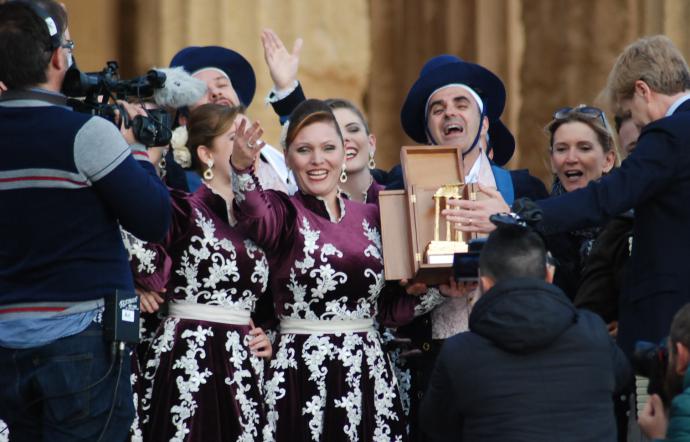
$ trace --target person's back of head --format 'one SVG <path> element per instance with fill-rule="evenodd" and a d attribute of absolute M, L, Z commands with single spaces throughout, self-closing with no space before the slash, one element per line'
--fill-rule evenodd
<path fill-rule="evenodd" d="M 547 270 L 547 253 L 544 242 L 538 234 L 528 228 L 517 226 L 499 227 L 490 234 L 480 254 L 479 267 L 482 287 L 484 291 L 497 283 L 507 279 L 524 278 L 532 278 L 550 281 L 551 274 Z"/>
<path fill-rule="evenodd" d="M 46 71 L 54 51 L 59 47 L 61 38 L 67 26 L 67 15 L 62 6 L 51 0 L 34 0 L 30 6 L 27 2 L 14 1 L 0 4 L 0 79 L 8 89 L 25 89 L 43 83 L 47 81 Z M 38 15 L 43 14 L 45 18 Z"/>
<path fill-rule="evenodd" d="M 662 35 L 658 35 L 639 39 L 627 47 L 618 58 L 609 76 L 606 90 L 611 106 L 617 108 L 621 101 L 630 99 L 634 96 L 636 82 L 641 80 L 645 82 L 652 91 L 670 96 L 690 89 L 690 70 L 682 54 L 668 37 Z"/>

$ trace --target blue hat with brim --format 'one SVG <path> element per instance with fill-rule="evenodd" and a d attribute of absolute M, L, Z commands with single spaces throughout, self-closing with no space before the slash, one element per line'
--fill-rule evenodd
<path fill-rule="evenodd" d="M 172 59 L 170 63 L 170 67 L 182 66 L 187 72 L 192 73 L 205 68 L 216 68 L 226 73 L 230 79 L 233 87 L 243 105 L 247 107 L 251 104 L 256 90 L 256 79 L 253 69 L 248 61 L 241 55 L 237 52 L 223 47 L 215 46 L 189 46 L 179 51 Z"/>
<path fill-rule="evenodd" d="M 410 90 L 406 98 L 401 111 L 401 123 L 408 136 L 420 143 L 427 143 L 426 118 L 426 107 L 428 98 L 438 89 L 448 84 L 459 83 L 469 86 L 480 96 L 484 104 L 485 112 L 489 120 L 489 136 L 491 147 L 493 151 L 493 161 L 499 165 L 504 165 L 509 161 L 515 151 L 515 141 L 513 136 L 500 119 L 505 106 L 506 92 L 502 81 L 493 73 L 487 69 L 477 64 L 467 62 L 453 55 L 441 55 L 432 58 L 424 65 L 418 78 Z"/>

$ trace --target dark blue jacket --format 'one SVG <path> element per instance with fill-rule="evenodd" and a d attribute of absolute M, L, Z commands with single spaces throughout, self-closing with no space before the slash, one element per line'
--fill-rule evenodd
<path fill-rule="evenodd" d="M 632 253 L 630 259 L 630 277 L 624 286 L 619 305 L 619 343 L 627 355 L 631 353 L 636 340 L 658 342 L 667 334 L 673 316 L 680 307 L 690 301 L 690 266 L 687 260 L 690 249 L 690 102 L 686 101 L 673 115 L 653 122 L 642 129 L 636 148 L 620 167 L 596 182 L 592 182 L 585 188 L 557 197 L 537 202 L 545 214 L 541 227 L 546 233 L 556 233 L 601 224 L 612 217 L 634 208 L 635 212 Z"/>
<path fill-rule="evenodd" d="M 0 99 L 0 209 L 0 305 L 30 302 L 57 302 L 86 301 L 111 295 L 117 290 L 133 290 L 134 286 L 126 252 L 122 242 L 120 226 L 143 240 L 155 241 L 163 237 L 170 223 L 171 213 L 168 191 L 158 178 L 144 151 L 133 151 L 143 161 L 137 161 L 116 127 L 102 118 L 73 112 L 64 106 L 64 97 L 40 92 L 31 93 L 26 100 L 23 92 L 9 91 Z"/>
<path fill-rule="evenodd" d="M 421 406 L 420 425 L 434 441 L 528 442 L 581 441 L 604 442 L 617 440 L 612 395 L 626 384 L 631 374 L 626 358 L 609 336 L 605 325 L 598 315 L 584 310 L 577 310 L 559 288 L 538 279 L 515 279 L 501 282 L 485 293 L 476 304 L 470 316 L 470 332 L 459 334 L 445 340 Z"/>

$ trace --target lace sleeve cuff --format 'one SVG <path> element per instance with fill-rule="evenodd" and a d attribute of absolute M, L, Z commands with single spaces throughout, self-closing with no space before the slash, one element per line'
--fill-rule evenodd
<path fill-rule="evenodd" d="M 243 171 L 235 170 L 232 176 L 232 184 L 235 200 L 240 204 L 246 200 L 247 193 L 260 189 L 258 178 L 254 174 L 253 168 L 248 168 Z"/>
<path fill-rule="evenodd" d="M 440 292 L 438 288 L 433 287 L 428 289 L 426 293 L 420 296 L 419 297 L 418 302 L 414 309 L 414 317 L 420 316 L 429 312 L 438 306 L 444 303 L 446 299 Z"/>

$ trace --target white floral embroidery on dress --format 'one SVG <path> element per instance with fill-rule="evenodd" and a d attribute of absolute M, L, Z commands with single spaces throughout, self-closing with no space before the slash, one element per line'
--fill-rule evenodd
<path fill-rule="evenodd" d="M 327 369 L 324 365 L 327 356 L 330 356 L 333 350 L 329 341 L 329 337 L 325 335 L 311 335 L 305 342 L 302 348 L 302 357 L 306 364 L 309 371 L 309 380 L 316 384 L 318 395 L 312 396 L 311 400 L 307 401 L 305 406 L 302 410 L 303 415 L 309 414 L 313 417 L 309 420 L 309 425 L 313 440 L 319 440 L 323 427 L 323 412 L 326 406 L 326 379 Z"/>
<path fill-rule="evenodd" d="M 222 282 L 239 281 L 240 277 L 237 261 L 237 252 L 233 244 L 227 238 L 219 239 L 215 236 L 216 228 L 212 220 L 204 217 L 200 210 L 195 209 L 195 223 L 202 231 L 202 236 L 195 235 L 191 237 L 189 247 L 182 255 L 176 274 L 185 277 L 186 286 L 174 288 L 174 293 L 184 293 L 184 301 L 198 303 L 201 299 L 207 304 L 238 308 L 253 311 L 257 298 L 251 290 L 245 290 L 239 300 L 233 302 L 231 295 L 237 295 L 237 289 L 233 287 L 227 290 L 216 290 L 217 285 Z M 251 280 L 261 281 L 265 289 L 268 278 L 268 265 L 265 258 L 262 254 L 260 259 L 256 260 L 254 273 Z M 208 260 L 212 261 L 208 270 L 208 276 L 199 276 L 199 268 L 201 263 Z M 259 249 L 251 243 L 251 250 L 247 249 L 248 256 L 254 258 Z"/>
<path fill-rule="evenodd" d="M 386 442 L 392 440 L 391 429 L 387 421 L 398 421 L 399 417 L 395 411 L 394 401 L 398 390 L 397 379 L 389 376 L 393 369 L 380 346 L 379 336 L 375 333 L 368 333 L 367 336 L 368 345 L 364 346 L 368 367 L 369 377 L 373 378 L 374 382 L 375 402 L 374 400 L 376 426 L 373 440 L 376 442 Z M 391 390 L 390 386 L 396 387 Z M 385 367 L 389 368 L 388 372 Z"/>
<path fill-rule="evenodd" d="M 187 329 L 181 334 L 181 338 L 186 340 L 188 347 L 186 354 L 175 361 L 172 369 L 184 369 L 184 375 L 177 376 L 175 380 L 180 396 L 181 404 L 172 406 L 170 411 L 171 419 L 177 430 L 171 441 L 182 442 L 190 431 L 184 422 L 194 415 L 198 406 L 193 394 L 199 391 L 200 385 L 206 384 L 207 380 L 213 373 L 207 368 L 200 372 L 198 359 L 205 359 L 206 353 L 203 347 L 207 337 L 213 336 L 213 331 L 211 327 L 197 326 L 196 330 Z"/>
<path fill-rule="evenodd" d="M 149 420 L 149 416 L 148 412 L 150 409 L 155 377 L 160 364 L 162 354 L 171 351 L 174 343 L 175 331 L 176 327 L 179 322 L 179 318 L 166 318 L 163 323 L 163 331 L 152 343 L 150 349 L 154 354 L 147 362 L 144 373 L 144 378 L 147 385 L 145 389 L 141 404 L 143 413 L 142 424 L 146 424 Z"/>
<path fill-rule="evenodd" d="M 337 272 L 328 261 L 329 257 L 335 256 L 342 259 L 343 253 L 330 243 L 322 244 L 319 258 L 322 263 L 315 269 L 316 261 L 313 256 L 319 249 L 317 242 L 321 233 L 317 230 L 312 230 L 307 219 L 303 217 L 299 232 L 304 236 L 304 260 L 295 260 L 295 264 L 290 271 L 290 280 L 287 286 L 288 290 L 293 294 L 293 300 L 285 305 L 285 310 L 292 310 L 291 318 L 299 318 L 315 320 L 328 318 L 336 315 L 341 311 L 329 307 L 334 301 L 326 302 L 326 313 L 320 317 L 309 307 L 320 302 L 324 299 L 326 293 L 334 291 L 339 284 L 347 283 L 347 275 L 342 272 Z M 307 286 L 297 281 L 298 271 L 300 275 L 308 274 L 317 285 L 310 289 L 310 298 L 307 302 Z"/>
<path fill-rule="evenodd" d="M 256 252 L 261 250 L 254 242 L 249 239 L 245 239 L 244 244 L 247 254 L 250 258 L 255 260 L 254 270 L 250 278 L 252 282 L 261 284 L 261 288 L 260 290 L 263 294 L 266 290 L 269 278 L 269 267 L 268 262 L 264 254 L 262 252 L 260 259 L 256 260 Z"/>
<path fill-rule="evenodd" d="M 154 263 L 156 252 L 146 248 L 146 242 L 139 239 L 130 233 L 120 228 L 121 235 L 125 248 L 128 253 L 128 260 L 131 261 L 134 256 L 137 260 L 137 272 L 142 273 L 153 274 L 156 270 Z"/>
<path fill-rule="evenodd" d="M 344 338 L 342 347 L 339 350 L 338 358 L 342 361 L 343 367 L 348 369 L 346 379 L 348 386 L 351 390 L 342 398 L 333 400 L 336 408 L 344 408 L 347 412 L 348 423 L 344 428 L 345 433 L 348 435 L 351 441 L 359 441 L 359 433 L 362 417 L 362 407 L 361 372 L 363 353 L 361 349 L 363 341 L 361 336 L 354 334 L 347 334 Z"/>
<path fill-rule="evenodd" d="M 411 374 L 410 370 L 407 366 L 406 359 L 401 356 L 401 348 L 396 348 L 393 350 L 388 350 L 388 355 L 390 359 L 398 382 L 400 395 L 403 408 L 405 415 L 409 417 L 411 399 L 410 395 L 411 387 Z M 386 327 L 384 327 L 381 336 L 382 343 L 384 347 L 396 339 L 395 333 L 395 329 Z M 409 432 L 409 423 L 407 426 Z"/>
<path fill-rule="evenodd" d="M 291 347 L 294 343 L 295 335 L 282 335 L 279 341 L 279 348 L 270 364 L 272 376 L 264 385 L 265 397 L 264 395 L 267 408 L 267 423 L 263 431 L 264 440 L 273 440 L 276 429 L 279 416 L 275 408 L 277 401 L 285 397 L 286 390 L 280 386 L 285 382 L 285 371 L 290 368 L 297 369 L 298 367 L 295 357 L 295 349 Z"/>
<path fill-rule="evenodd" d="M 136 389 L 133 389 L 133 401 L 135 409 L 135 415 L 130 428 L 130 442 L 143 442 L 143 436 L 139 420 L 139 415 L 138 411 L 139 407 L 138 393 L 137 393 Z M 133 372 L 130 376 L 130 382 L 132 386 L 137 385 L 137 375 Z"/>
<path fill-rule="evenodd" d="M 237 439 L 238 442 L 253 442 L 258 435 L 258 430 L 257 426 L 260 420 L 259 407 L 260 405 L 247 394 L 252 389 L 252 374 L 249 370 L 243 369 L 243 363 L 248 357 L 251 359 L 259 359 L 253 356 L 249 356 L 247 349 L 248 342 L 251 337 L 250 335 L 246 335 L 242 343 L 240 343 L 241 335 L 236 331 L 228 331 L 226 334 L 227 339 L 225 345 L 226 350 L 230 356 L 229 361 L 232 364 L 234 371 L 232 378 L 226 376 L 224 383 L 234 388 L 234 394 L 235 400 L 240 404 L 241 415 L 239 419 L 242 432 Z M 254 360 L 251 365 L 255 367 Z"/>
<path fill-rule="evenodd" d="M 312 441 L 320 441 L 322 437 L 324 412 L 330 399 L 337 408 L 345 409 L 347 422 L 343 429 L 351 441 L 358 441 L 362 422 L 362 399 L 361 381 L 364 374 L 362 368 L 367 367 L 367 375 L 374 380 L 375 441 L 402 440 L 392 436 L 390 422 L 398 420 L 394 402 L 398 393 L 397 382 L 386 368 L 391 368 L 381 349 L 378 333 L 372 332 L 365 335 L 344 332 L 343 345 L 336 345 L 331 342 L 333 335 L 310 335 L 302 347 L 301 357 L 309 373 L 309 379 L 317 387 L 317 393 L 310 398 L 302 409 L 302 415 L 310 415 L 309 425 Z M 285 389 L 279 387 L 285 380 L 285 375 L 289 368 L 297 369 L 293 347 L 295 335 L 283 335 L 276 357 L 271 364 L 273 376 L 266 384 L 266 402 L 268 409 L 268 424 L 264 431 L 264 438 L 273 440 L 278 418 L 275 404 L 285 396 Z M 345 379 L 348 389 L 341 397 L 329 398 L 327 394 L 326 379 L 328 367 L 336 361 L 346 370 Z"/>
<path fill-rule="evenodd" d="M 246 198 L 246 193 L 252 191 L 256 190 L 256 184 L 253 176 L 249 173 L 240 173 L 233 171 L 232 176 L 232 185 L 235 199 L 239 203 L 243 202 Z"/>

